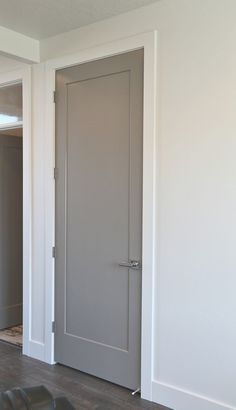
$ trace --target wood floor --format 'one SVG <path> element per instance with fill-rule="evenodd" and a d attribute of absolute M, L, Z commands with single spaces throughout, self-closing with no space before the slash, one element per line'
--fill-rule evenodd
<path fill-rule="evenodd" d="M 130 391 L 115 385 L 69 368 L 59 365 L 51 366 L 33 359 L 23 356 L 20 348 L 1 342 L 0 343 L 0 392 L 17 386 L 24 387 L 28 387 L 42 384 L 48 388 L 55 397 L 65 395 L 78 410 L 119 410 L 123 409 L 132 410 L 170 410 L 165 407 L 142 400 L 139 396 L 132 396 Z"/>
<path fill-rule="evenodd" d="M 0 331 L 0 341 L 2 341 L 10 343 L 17 346 L 22 347 L 22 334 L 23 332 L 22 325 L 17 325 L 19 326 L 13 326 L 13 327 L 1 330 Z"/>

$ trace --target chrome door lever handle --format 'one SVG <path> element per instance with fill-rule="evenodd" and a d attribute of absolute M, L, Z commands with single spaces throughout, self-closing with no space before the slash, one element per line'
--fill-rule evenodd
<path fill-rule="evenodd" d="M 119 266 L 124 267 L 126 267 L 130 269 L 141 269 L 142 267 L 141 262 L 139 261 L 133 260 L 128 261 L 130 262 L 123 262 L 119 263 Z"/>

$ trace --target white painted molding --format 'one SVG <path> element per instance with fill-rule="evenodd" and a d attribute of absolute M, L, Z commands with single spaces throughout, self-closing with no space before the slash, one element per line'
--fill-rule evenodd
<path fill-rule="evenodd" d="M 31 119 L 32 115 L 31 108 L 31 67 L 22 68 L 23 97 L 23 354 L 29 355 L 29 343 L 31 335 L 31 286 L 32 264 L 32 156 L 31 150 L 32 146 L 31 131 Z"/>
<path fill-rule="evenodd" d="M 11 57 L 17 59 L 27 62 L 38 63 L 40 60 L 40 43 L 39 41 L 26 36 L 14 31 L 8 29 L 4 27 L 0 26 L 0 53 Z"/>
<path fill-rule="evenodd" d="M 231 405 L 215 401 L 215 400 L 181 389 L 177 387 L 156 381 L 153 381 L 152 392 L 152 401 L 175 410 L 236 410 L 236 407 L 231 406 Z"/>
<path fill-rule="evenodd" d="M 46 120 L 47 149 L 45 153 L 45 161 L 44 165 L 45 173 L 45 226 L 45 297 L 46 317 L 45 326 L 45 355 L 47 363 L 54 363 L 54 339 L 51 326 L 54 319 L 54 261 L 52 257 L 52 249 L 55 239 L 55 185 L 53 175 L 53 169 L 55 165 L 55 104 L 53 104 L 53 92 L 55 88 L 55 76 L 56 70 L 86 62 L 111 56 L 143 48 L 144 52 L 144 108 L 143 143 L 143 255 L 142 260 L 143 264 L 142 285 L 142 315 L 141 392 L 143 398 L 151 401 L 152 395 L 153 353 L 153 324 L 154 304 L 153 297 L 155 266 L 155 187 L 156 157 L 155 153 L 156 143 L 156 81 L 157 69 L 156 65 L 157 55 L 157 32 L 153 31 L 113 41 L 81 51 L 75 54 L 51 60 L 45 64 L 46 72 L 46 90 L 45 94 Z"/>
<path fill-rule="evenodd" d="M 32 246 L 31 242 L 32 238 L 31 232 L 32 226 L 32 200 L 31 181 L 32 175 L 31 152 L 31 66 L 27 66 L 19 70 L 15 70 L 0 74 L 0 85 L 13 84 L 11 83 L 22 82 L 23 88 L 23 354 L 29 355 L 29 346 L 31 334 L 31 273 L 31 260 L 32 254 L 31 250 Z"/>
<path fill-rule="evenodd" d="M 28 356 L 32 357 L 33 358 L 38 360 L 43 361 L 45 350 L 45 345 L 39 342 L 32 340 L 29 343 L 29 347 Z"/>

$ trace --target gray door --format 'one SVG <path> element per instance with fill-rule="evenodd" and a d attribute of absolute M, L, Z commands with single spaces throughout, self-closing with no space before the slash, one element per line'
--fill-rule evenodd
<path fill-rule="evenodd" d="M 0 329 L 6 328 L 22 323 L 22 139 L 18 137 L 8 136 L 0 136 Z"/>
<path fill-rule="evenodd" d="M 140 384 L 141 273 L 139 265 L 136 270 L 119 264 L 123 262 L 137 261 L 141 263 L 142 213 L 142 131 L 143 79 L 143 51 L 129 53 L 57 71 L 56 80 L 56 166 L 57 170 L 56 189 L 56 316 L 55 361 L 130 388 L 137 388 Z"/>

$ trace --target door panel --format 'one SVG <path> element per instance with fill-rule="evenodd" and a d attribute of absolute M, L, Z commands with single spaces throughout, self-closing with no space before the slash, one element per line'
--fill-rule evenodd
<path fill-rule="evenodd" d="M 22 277 L 23 273 L 22 260 L 22 139 L 17 137 L 5 136 L 0 136 L 0 285 L 0 329 L 10 327 L 22 323 Z"/>
<path fill-rule="evenodd" d="M 142 89 L 143 55 L 142 51 L 130 53 L 58 71 L 57 78 L 56 131 L 56 164 L 58 171 L 58 177 L 56 185 L 56 322 L 55 355 L 56 361 L 131 388 L 136 388 L 140 383 L 140 369 L 141 271 L 120 267 L 118 263 L 132 259 L 141 260 L 142 168 Z"/>

